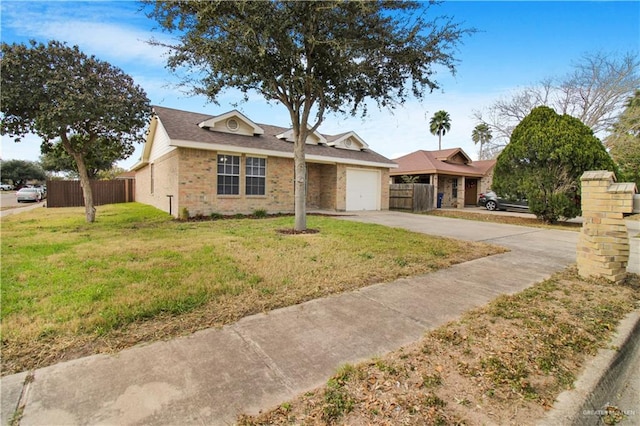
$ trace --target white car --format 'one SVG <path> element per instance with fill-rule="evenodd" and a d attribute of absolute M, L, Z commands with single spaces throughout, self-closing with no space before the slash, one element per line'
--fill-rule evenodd
<path fill-rule="evenodd" d="M 40 202 L 42 199 L 42 192 L 38 188 L 26 187 L 16 192 L 16 196 L 17 202 L 29 201 L 34 202 Z"/>
<path fill-rule="evenodd" d="M 9 184 L 0 184 L 0 190 L 5 191 L 9 191 L 14 189 L 14 186 Z"/>

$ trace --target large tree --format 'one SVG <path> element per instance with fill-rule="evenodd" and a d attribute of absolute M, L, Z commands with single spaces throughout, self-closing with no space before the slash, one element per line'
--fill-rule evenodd
<path fill-rule="evenodd" d="M 610 153 L 612 157 L 618 165 L 621 175 L 617 179 L 635 182 L 640 190 L 640 90 L 636 90 L 634 96 L 628 100 L 624 111 L 620 116 L 618 120 L 613 126 L 610 134 L 605 141 L 605 145 L 610 149 Z"/>
<path fill-rule="evenodd" d="M 430 121 L 430 132 L 434 135 L 438 135 L 438 149 L 442 150 L 441 143 L 442 136 L 446 134 L 451 128 L 451 121 L 449 113 L 443 110 L 438 110 L 440 111 L 435 112 Z"/>
<path fill-rule="evenodd" d="M 46 174 L 42 167 L 38 163 L 24 160 L 9 160 L 5 161 L 0 161 L 0 175 L 3 182 L 11 181 L 16 189 L 23 186 L 29 181 L 44 181 L 46 178 Z"/>
<path fill-rule="evenodd" d="M 239 89 L 247 99 L 248 93 L 257 92 L 267 100 L 281 103 L 289 111 L 294 137 L 295 201 L 295 230 L 306 230 L 306 188 L 305 141 L 320 125 L 328 113 L 366 113 L 366 100 L 373 99 L 379 107 L 394 107 L 412 95 L 418 98 L 439 86 L 433 77 L 435 66 L 442 66 L 454 73 L 456 64 L 451 53 L 464 35 L 472 32 L 446 18 L 429 18 L 431 5 L 410 1 L 328 1 L 146 1 L 155 6 L 148 16 L 157 20 L 162 28 L 177 34 L 179 42 L 170 46 L 169 68 L 174 71 L 187 70 L 184 82 L 197 94 L 204 94 L 214 102 L 222 90 L 229 88 Z"/>
<path fill-rule="evenodd" d="M 57 139 L 64 150 L 75 162 L 83 191 L 87 222 L 95 222 L 95 210 L 86 160 L 107 148 L 116 154 L 113 158 L 125 158 L 132 153 L 132 144 L 143 140 L 142 130 L 148 123 L 151 113 L 149 101 L 143 89 L 133 83 L 132 78 L 116 67 L 81 52 L 77 46 L 71 47 L 57 41 L 51 41 L 46 45 L 31 40 L 30 45 L 1 43 L 2 64 L 0 101 L 2 116 L 1 133 L 14 136 L 17 143 L 28 133 L 34 133 L 42 138 L 42 152 L 52 150 Z"/>
<path fill-rule="evenodd" d="M 597 134 L 609 130 L 623 108 L 626 101 L 640 85 L 640 62 L 636 53 L 620 54 L 599 52 L 585 54 L 572 64 L 572 70 L 564 76 L 552 76 L 530 86 L 517 90 L 510 95 L 497 100 L 483 111 L 477 111 L 473 114 L 480 121 L 490 125 L 494 132 L 494 138 L 489 149 L 498 153 L 508 142 L 515 127 L 537 106 L 548 106 L 562 114 L 567 114 L 577 118 L 589 127 Z"/>
<path fill-rule="evenodd" d="M 567 114 L 559 115 L 551 108 L 544 106 L 534 109 L 514 130 L 509 143 L 498 157 L 494 172 L 493 189 L 504 197 L 527 197 L 531 212 L 546 222 L 554 222 L 561 218 L 569 219 L 580 215 L 580 177 L 586 170 L 606 170 L 617 171 L 614 163 L 599 139 L 594 136 L 592 130 L 579 120 Z"/>

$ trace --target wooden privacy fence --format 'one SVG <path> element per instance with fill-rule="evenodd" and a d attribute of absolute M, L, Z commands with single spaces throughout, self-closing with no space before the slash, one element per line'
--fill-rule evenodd
<path fill-rule="evenodd" d="M 135 201 L 135 180 L 131 179 L 119 179 L 115 180 L 98 180 L 91 181 L 91 185 L 93 193 L 94 205 L 102 205 L 107 204 L 131 202 Z M 84 199 L 79 181 L 69 181 L 51 180 L 47 182 L 47 207 L 75 207 L 84 206 Z"/>
<path fill-rule="evenodd" d="M 395 209 L 410 210 L 416 212 L 429 211 L 434 209 L 434 186 L 429 184 L 390 184 L 390 194 L 389 205 L 390 209 Z"/>

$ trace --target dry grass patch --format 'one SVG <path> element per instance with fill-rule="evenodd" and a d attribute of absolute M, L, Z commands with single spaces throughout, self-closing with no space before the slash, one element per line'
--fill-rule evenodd
<path fill-rule="evenodd" d="M 355 366 L 345 365 L 323 386 L 258 417 L 240 416 L 240 425 L 314 425 L 337 424 L 360 425 L 434 425 L 533 424 L 542 417 L 562 390 L 570 389 L 586 360 L 607 344 L 613 331 L 624 316 L 640 305 L 640 278 L 636 275 L 623 285 L 612 284 L 606 281 L 583 280 L 572 268 L 515 295 L 502 296 L 484 307 L 469 312 L 460 319 L 428 333 L 423 340 L 382 357 Z"/>
<path fill-rule="evenodd" d="M 148 206 L 134 203 L 99 207 L 96 224 L 85 224 L 82 209 L 41 209 L 2 219 L 2 374 L 8 374 L 88 354 L 118 350 L 137 343 L 163 339 L 233 322 L 244 316 L 401 277 L 424 273 L 504 250 L 484 244 L 455 241 L 375 225 L 363 224 L 316 216 L 309 217 L 309 227 L 321 231 L 315 234 L 283 235 L 276 230 L 292 228 L 293 217 L 187 222 L 173 221 L 166 214 Z"/>
<path fill-rule="evenodd" d="M 536 218 L 503 215 L 495 212 L 490 212 L 483 210 L 461 211 L 445 210 L 435 210 L 425 213 L 429 215 L 480 221 L 534 227 L 551 229 L 581 231 L 581 223 L 569 222 L 558 222 L 554 224 L 545 224 L 543 221 Z"/>

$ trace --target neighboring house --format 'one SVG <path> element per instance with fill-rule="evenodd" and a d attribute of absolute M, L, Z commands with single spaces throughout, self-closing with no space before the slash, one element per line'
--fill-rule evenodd
<path fill-rule="evenodd" d="M 493 169 L 497 160 L 474 161 L 460 148 L 435 151 L 429 151 L 419 150 L 394 160 L 400 166 L 389 173 L 393 183 L 404 183 L 403 176 L 413 177 L 413 182 L 431 184 L 436 187 L 434 204 L 445 208 L 452 207 L 461 208 L 467 205 L 476 205 L 480 193 L 489 190 L 492 183 Z M 442 198 L 440 202 L 436 201 L 438 196 Z"/>
<path fill-rule="evenodd" d="M 136 173 L 136 201 L 152 205 L 177 217 L 181 209 L 186 208 L 191 216 L 197 215 L 249 213 L 262 208 L 270 213 L 294 212 L 294 170 L 292 129 L 255 123 L 236 110 L 215 116 L 154 106 L 154 112 L 141 160 L 132 168 Z M 389 209 L 389 169 L 397 166 L 392 161 L 370 150 L 365 142 L 354 131 L 331 136 L 315 132 L 307 138 L 306 152 L 307 170 L 307 209 L 343 211 Z"/>
<path fill-rule="evenodd" d="M 115 176 L 115 179 L 126 180 L 131 179 L 135 179 L 136 173 L 135 171 L 128 171 L 118 174 L 119 175 Z"/>

